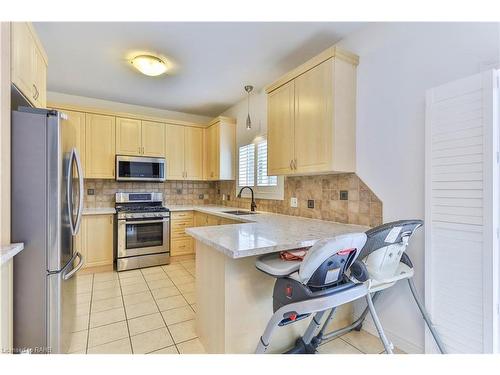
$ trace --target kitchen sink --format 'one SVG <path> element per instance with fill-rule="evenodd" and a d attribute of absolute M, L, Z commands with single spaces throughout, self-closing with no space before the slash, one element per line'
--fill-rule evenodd
<path fill-rule="evenodd" d="M 225 213 L 235 215 L 246 215 L 257 214 L 257 212 L 246 211 L 242 210 L 235 210 L 231 211 L 223 211 L 223 213 Z"/>

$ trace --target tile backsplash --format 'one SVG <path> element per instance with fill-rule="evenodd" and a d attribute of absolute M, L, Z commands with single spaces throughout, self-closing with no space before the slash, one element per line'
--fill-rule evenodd
<path fill-rule="evenodd" d="M 284 186 L 284 200 L 270 200 L 256 199 L 257 210 L 345 223 L 375 226 L 382 224 L 382 203 L 364 182 L 355 174 L 333 174 L 329 175 L 301 176 L 285 177 Z M 216 204 L 250 209 L 250 198 L 236 198 L 236 187 L 234 181 L 221 181 L 216 183 Z M 293 196 L 298 199 L 298 208 L 290 207 L 290 200 Z M 347 191 L 348 200 L 340 200 L 340 191 Z M 308 208 L 308 200 L 314 200 L 314 208 Z M 223 195 L 230 195 L 230 200 L 222 200 Z"/>
<path fill-rule="evenodd" d="M 333 174 L 328 175 L 285 177 L 284 186 L 284 200 L 272 200 L 256 199 L 257 210 L 353 224 L 376 226 L 382 224 L 382 203 L 363 181 L 355 174 Z M 120 182 L 112 180 L 91 179 L 85 179 L 85 207 L 90 208 L 114 207 L 115 192 L 162 192 L 164 197 L 164 205 L 170 205 L 218 204 L 248 209 L 250 208 L 250 198 L 236 198 L 236 190 L 235 181 L 208 182 L 204 181 L 167 181 L 163 183 Z M 294 196 L 298 201 L 298 208 L 290 208 L 290 200 Z M 348 200 L 340 200 L 341 191 L 348 191 Z M 314 208 L 308 208 L 308 200 L 314 200 Z M 222 200 L 223 195 L 229 196 L 231 200 Z M 88 195 L 88 189 L 94 190 L 94 195 Z"/>
<path fill-rule="evenodd" d="M 115 197 L 115 192 L 163 192 L 164 204 L 179 205 L 208 204 L 215 202 L 215 183 L 204 181 L 168 181 L 161 183 L 125 182 L 118 182 L 113 180 L 97 179 L 85 179 L 84 189 L 85 199 L 85 208 L 114 207 Z M 94 189 L 94 195 L 87 194 L 89 189 Z"/>

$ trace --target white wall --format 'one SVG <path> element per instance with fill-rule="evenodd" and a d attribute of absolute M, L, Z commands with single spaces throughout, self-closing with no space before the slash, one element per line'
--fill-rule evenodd
<path fill-rule="evenodd" d="M 126 113 L 149 116 L 156 117 L 161 117 L 167 119 L 185 121 L 200 124 L 206 124 L 210 122 L 212 118 L 208 117 L 174 111 L 160 109 L 151 107 L 147 107 L 123 103 L 87 97 L 49 91 L 47 94 L 47 100 L 49 103 L 78 105 L 80 106 Z"/>
<path fill-rule="evenodd" d="M 438 85 L 479 72 L 481 68 L 499 59 L 499 25 L 494 23 L 381 23 L 368 26 L 344 39 L 339 44 L 360 56 L 357 90 L 357 174 L 377 195 L 383 202 L 384 222 L 408 218 L 424 218 L 424 125 L 425 91 Z M 377 304 L 382 322 L 388 334 L 396 345 L 409 352 L 422 352 L 424 345 L 424 330 L 423 323 L 406 284 L 401 284 L 386 292 Z M 415 281 L 422 298 L 424 279 L 424 234 L 421 230 L 415 237 L 409 249 L 416 270 Z M 225 115 L 238 118 L 237 138 L 239 145 L 259 134 L 259 130 L 246 131 L 244 127 L 246 114 L 246 101 L 242 101 L 226 111 Z M 260 134 L 266 130 L 266 116 L 265 93 L 252 96 L 251 115 L 262 122 Z M 365 328 L 370 330 L 372 326 L 369 321 Z"/>
<path fill-rule="evenodd" d="M 483 65 L 499 59 L 499 25 L 491 23 L 425 23 L 411 24 L 397 23 L 373 25 L 346 38 L 339 44 L 360 56 L 360 64 L 358 68 L 357 127 L 357 166 L 358 174 L 383 202 L 384 222 L 407 218 L 424 218 L 424 141 L 425 91 L 435 86 L 479 72 Z M 424 341 L 424 330 L 422 321 L 405 284 L 401 284 L 384 294 L 378 304 L 382 322 L 388 333 L 394 341 L 408 351 L 423 351 Z M 424 280 L 424 234 L 421 230 L 410 245 L 409 252 L 416 269 L 415 281 L 422 296 Z"/>
<path fill-rule="evenodd" d="M 246 120 L 248 112 L 248 105 L 246 93 L 244 99 L 237 103 L 221 115 L 236 118 L 237 122 L 237 146 L 239 146 L 250 143 L 255 137 L 267 134 L 267 96 L 264 89 L 259 90 L 261 91 L 254 91 L 251 96 L 250 101 L 250 114 L 252 122 L 252 128 L 249 130 L 246 129 Z"/>

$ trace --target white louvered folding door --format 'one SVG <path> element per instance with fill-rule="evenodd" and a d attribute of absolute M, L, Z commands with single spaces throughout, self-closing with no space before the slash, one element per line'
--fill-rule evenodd
<path fill-rule="evenodd" d="M 428 90 L 426 100 L 426 159 L 425 164 L 426 190 L 425 205 L 425 302 L 434 323 L 449 353 L 498 353 L 499 347 L 498 305 L 499 299 L 499 259 L 498 255 L 499 179 L 498 154 L 499 135 L 498 126 L 498 72 L 491 70 Z M 427 330 L 425 348 L 428 353 L 438 352 L 431 336 Z"/>

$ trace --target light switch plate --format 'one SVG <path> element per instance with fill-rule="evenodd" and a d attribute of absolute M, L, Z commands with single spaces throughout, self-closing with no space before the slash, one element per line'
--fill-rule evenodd
<path fill-rule="evenodd" d="M 290 206 L 295 208 L 298 207 L 298 201 L 296 197 L 292 197 L 290 201 Z"/>

